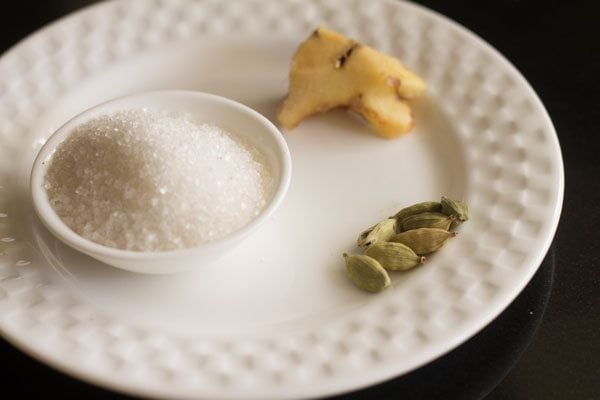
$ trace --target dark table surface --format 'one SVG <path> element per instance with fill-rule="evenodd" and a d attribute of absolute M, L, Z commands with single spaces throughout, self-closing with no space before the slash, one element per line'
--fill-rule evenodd
<path fill-rule="evenodd" d="M 496 0 L 492 1 L 422 0 L 418 2 L 451 18 L 475 32 L 505 55 L 529 81 L 544 103 L 556 127 L 564 158 L 566 187 L 562 215 L 556 236 L 548 254 L 533 279 L 509 307 L 487 327 L 460 347 L 428 365 L 409 374 L 377 386 L 340 397 L 346 399 L 519 399 L 538 400 L 600 399 L 600 210 L 600 65 L 600 2 L 581 0 L 557 1 Z M 53 397 L 61 398 L 116 399 L 128 397 L 75 380 L 34 360 L 0 338 L 0 398 Z M 4 2 L 0 8 L 3 21 L 0 27 L 0 51 L 4 51 L 29 34 L 59 17 L 93 2 L 88 0 L 21 0 Z"/>

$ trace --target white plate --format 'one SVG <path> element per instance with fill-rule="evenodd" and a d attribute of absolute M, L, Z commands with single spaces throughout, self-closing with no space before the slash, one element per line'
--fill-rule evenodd
<path fill-rule="evenodd" d="M 529 85 L 511 65 L 485 43 L 452 22 L 415 5 L 397 1 L 276 1 L 138 1 L 105 2 L 63 19 L 19 44 L 0 59 L 0 332 L 17 347 L 73 376 L 111 388 L 139 395 L 175 398 L 270 398 L 320 396 L 364 387 L 419 367 L 464 342 L 499 314 L 529 281 L 550 245 L 559 217 L 563 191 L 563 167 L 557 138 L 547 113 Z M 428 97 L 416 105 L 416 130 L 393 142 L 379 139 L 341 111 L 311 118 L 286 135 L 292 153 L 294 172 L 289 194 L 278 214 L 255 236 L 218 264 L 171 276 L 141 276 L 107 267 L 67 248 L 45 231 L 33 214 L 27 187 L 32 160 L 49 133 L 82 109 L 113 97 L 143 90 L 164 88 L 208 91 L 243 102 L 271 118 L 286 91 L 289 62 L 295 47 L 318 25 L 329 26 L 401 58 L 428 81 Z M 393 289 L 371 296 L 355 289 L 344 277 L 341 252 L 352 251 L 357 233 L 375 221 L 417 201 L 439 198 L 442 194 L 467 200 L 472 210 L 472 219 L 461 227 L 459 236 L 421 268 L 393 277 Z"/>

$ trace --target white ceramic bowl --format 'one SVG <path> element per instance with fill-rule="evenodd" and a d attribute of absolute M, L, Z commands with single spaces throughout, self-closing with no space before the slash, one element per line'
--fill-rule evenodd
<path fill-rule="evenodd" d="M 287 191 L 291 175 L 291 159 L 287 145 L 280 131 L 266 118 L 249 107 L 228 99 L 207 93 L 184 91 L 153 91 L 119 98 L 98 105 L 76 116 L 61 127 L 49 138 L 35 159 L 31 175 L 31 192 L 34 208 L 44 225 L 57 237 L 71 247 L 112 266 L 136 272 L 153 274 L 170 273 L 198 267 L 215 260 L 233 248 L 265 222 L 281 203 Z M 74 232 L 63 222 L 50 205 L 43 183 L 49 163 L 58 145 L 70 135 L 74 127 L 94 117 L 114 111 L 144 107 L 167 111 L 179 111 L 190 113 L 196 120 L 211 122 L 245 139 L 264 154 L 274 176 L 275 188 L 271 198 L 261 213 L 247 225 L 224 238 L 194 247 L 178 250 L 154 252 L 139 252 L 122 250 L 104 246 L 86 239 Z"/>

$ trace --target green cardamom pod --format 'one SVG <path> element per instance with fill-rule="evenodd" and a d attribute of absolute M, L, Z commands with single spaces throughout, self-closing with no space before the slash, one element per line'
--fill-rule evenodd
<path fill-rule="evenodd" d="M 395 271 L 398 270 L 407 270 L 417 266 L 425 261 L 425 257 L 417 255 L 411 248 L 401 243 L 384 242 L 386 243 L 375 243 L 366 250 L 366 255 L 378 261 L 384 269 Z"/>
<path fill-rule="evenodd" d="M 373 293 L 381 291 L 391 285 L 391 281 L 387 272 L 380 264 L 377 260 L 365 255 L 349 255 L 344 252 L 343 256 L 345 260 L 346 268 L 346 273 L 350 280 L 358 287 L 362 289 Z"/>
<path fill-rule="evenodd" d="M 401 231 L 404 231 L 426 227 L 431 228 L 438 228 L 448 230 L 453 221 L 454 221 L 458 218 L 454 215 L 450 215 L 450 216 L 440 212 L 423 212 L 423 213 L 412 215 L 407 217 L 401 221 Z"/>
<path fill-rule="evenodd" d="M 401 229 L 400 222 L 409 216 L 419 214 L 425 212 L 441 212 L 441 203 L 433 201 L 426 201 L 411 205 L 402 209 L 393 216 L 398 222 L 397 229 Z"/>
<path fill-rule="evenodd" d="M 469 219 L 469 211 L 468 206 L 464 202 L 457 200 L 453 200 L 446 197 L 442 195 L 441 202 L 441 212 L 445 214 L 450 216 L 454 215 L 458 221 L 463 222 Z"/>
<path fill-rule="evenodd" d="M 371 245 L 378 242 L 385 242 L 389 240 L 396 232 L 396 228 L 397 220 L 393 218 L 388 218 L 374 225 L 360 234 L 357 240 L 358 246 L 364 249 L 368 248 Z"/>
<path fill-rule="evenodd" d="M 411 248 L 416 254 L 421 255 L 433 253 L 439 249 L 445 244 L 447 240 L 457 235 L 457 233 L 437 228 L 418 228 L 399 233 L 391 238 L 391 242 L 396 242 L 401 243 Z"/>

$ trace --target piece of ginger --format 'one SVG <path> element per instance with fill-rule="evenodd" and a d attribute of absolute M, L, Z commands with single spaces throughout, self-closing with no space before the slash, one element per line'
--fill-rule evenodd
<path fill-rule="evenodd" d="M 300 45 L 293 57 L 290 75 L 289 92 L 278 113 L 278 120 L 283 128 L 293 128 L 309 115 L 326 111 L 335 107 L 346 107 L 364 117 L 379 135 L 388 138 L 400 136 L 413 128 L 414 122 L 411 110 L 406 101 L 422 94 L 425 89 L 425 83 L 421 78 L 407 68 L 397 59 L 387 55 L 326 28 L 318 28 Z"/>

